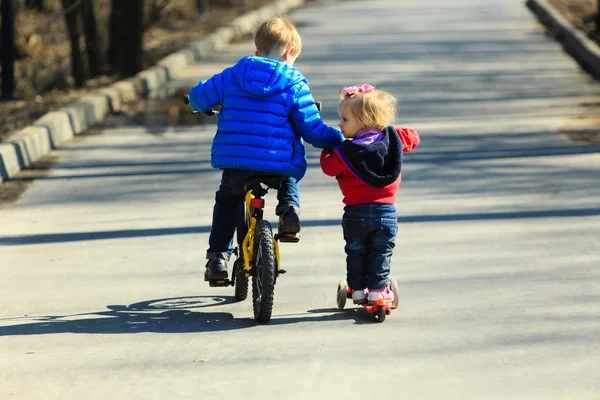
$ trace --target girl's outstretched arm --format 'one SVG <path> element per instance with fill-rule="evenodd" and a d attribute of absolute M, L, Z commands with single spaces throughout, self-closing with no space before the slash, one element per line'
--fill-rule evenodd
<path fill-rule="evenodd" d="M 400 137 L 403 145 L 403 152 L 409 152 L 418 146 L 420 142 L 420 138 L 416 130 L 410 128 L 402 127 L 395 127 L 396 131 Z"/>
<path fill-rule="evenodd" d="M 337 155 L 333 152 L 329 150 L 322 150 L 320 158 L 320 164 L 323 171 L 326 175 L 336 177 L 342 173 L 345 168 L 343 163 L 339 159 Z"/>

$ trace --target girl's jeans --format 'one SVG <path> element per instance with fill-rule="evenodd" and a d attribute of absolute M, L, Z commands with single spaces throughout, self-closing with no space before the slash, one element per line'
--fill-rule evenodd
<path fill-rule="evenodd" d="M 239 210 L 243 210 L 245 197 L 244 186 L 245 181 L 252 176 L 265 174 L 254 171 L 234 169 L 224 169 L 219 189 L 216 193 L 215 203 L 213 211 L 212 227 L 209 238 L 209 248 L 207 252 L 207 259 L 220 258 L 228 260 L 233 250 L 233 239 L 237 224 L 237 219 L 240 214 Z M 279 215 L 293 205 L 299 208 L 299 188 L 296 178 L 283 178 L 282 185 L 277 194 L 278 202 L 275 214 Z"/>
<path fill-rule="evenodd" d="M 395 239 L 398 229 L 396 211 L 394 204 L 366 203 L 367 204 L 351 205 L 345 206 L 342 224 L 344 237 L 346 242 L 345 251 L 347 255 L 347 278 L 348 286 L 353 290 L 368 289 L 378 289 L 384 287 L 389 280 L 391 258 L 395 244 Z"/>

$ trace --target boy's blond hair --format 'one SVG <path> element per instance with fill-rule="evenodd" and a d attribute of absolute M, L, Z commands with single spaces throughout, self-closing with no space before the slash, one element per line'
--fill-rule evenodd
<path fill-rule="evenodd" d="M 362 129 L 367 129 L 376 128 L 382 131 L 384 127 L 393 123 L 396 117 L 396 112 L 397 100 L 390 94 L 382 90 L 374 89 L 368 92 L 360 92 L 350 95 L 342 90 L 340 92 L 340 102 L 338 106 L 340 110 L 349 110 L 361 125 Z"/>
<path fill-rule="evenodd" d="M 259 26 L 255 33 L 254 38 L 256 49 L 262 55 L 266 56 L 275 54 L 278 56 L 282 55 L 287 49 L 293 48 L 292 56 L 296 57 L 300 54 L 302 47 L 302 40 L 294 25 L 286 18 L 282 16 L 273 16 L 268 19 Z"/>

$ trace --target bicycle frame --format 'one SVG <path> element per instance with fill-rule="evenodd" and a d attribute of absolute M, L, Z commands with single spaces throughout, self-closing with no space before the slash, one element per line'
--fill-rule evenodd
<path fill-rule="evenodd" d="M 262 219 L 262 209 L 254 209 L 254 214 L 251 205 L 251 200 L 255 198 L 251 191 L 248 191 L 245 196 L 246 214 L 247 220 L 250 221 L 249 227 L 243 241 L 242 249 L 244 260 L 244 268 L 246 276 L 249 277 L 251 274 L 252 265 L 250 260 L 252 260 L 254 255 L 254 233 L 258 219 Z M 277 272 L 276 276 L 279 277 L 280 265 L 280 259 L 278 241 L 273 239 L 277 268 Z M 255 212 L 259 210 L 261 212 Z"/>

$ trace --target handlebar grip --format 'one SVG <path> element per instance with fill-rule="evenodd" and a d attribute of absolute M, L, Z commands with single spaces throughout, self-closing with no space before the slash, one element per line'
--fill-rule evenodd
<path fill-rule="evenodd" d="M 213 109 L 211 109 L 204 112 L 204 114 L 208 116 L 214 116 L 219 114 L 219 112 Z M 183 97 L 183 103 L 187 105 L 191 104 L 190 103 L 189 98 L 189 94 L 185 94 Z M 198 111 L 194 111 L 196 110 L 192 111 L 192 114 L 198 114 Z"/>

